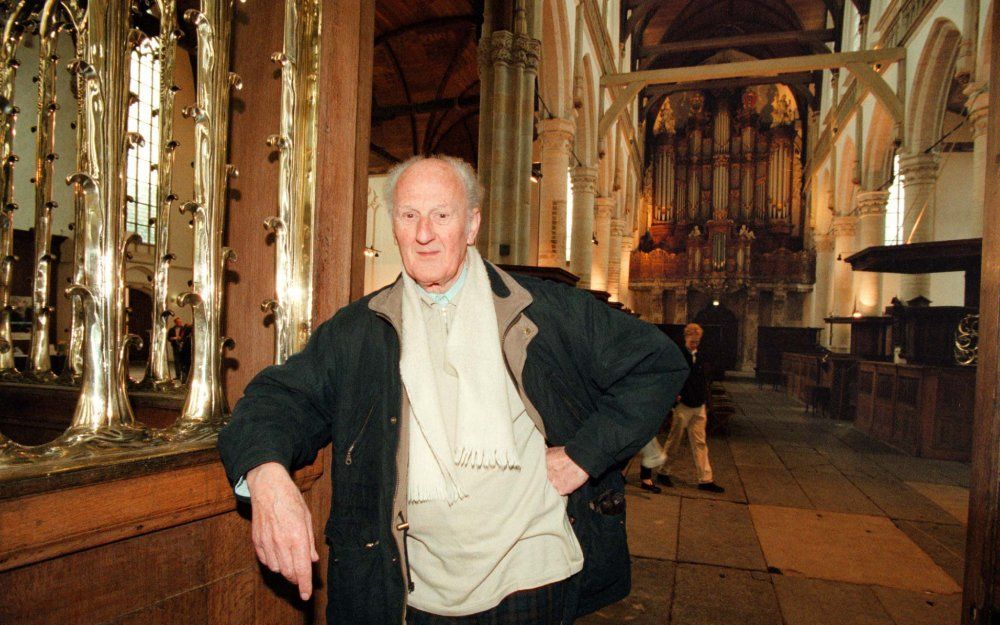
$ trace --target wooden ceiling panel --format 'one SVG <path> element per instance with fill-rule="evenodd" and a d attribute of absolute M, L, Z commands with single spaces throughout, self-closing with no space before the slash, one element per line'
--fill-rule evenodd
<path fill-rule="evenodd" d="M 372 172 L 383 171 L 393 164 L 416 153 L 444 152 L 475 161 L 475 140 L 478 134 L 478 95 L 477 38 L 482 17 L 474 0 L 378 0 L 376 7 L 376 23 L 373 78 L 372 149 L 369 168 Z"/>

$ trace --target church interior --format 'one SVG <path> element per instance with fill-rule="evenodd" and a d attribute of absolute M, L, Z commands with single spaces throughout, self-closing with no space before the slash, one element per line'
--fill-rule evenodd
<path fill-rule="evenodd" d="M 976 625 L 1000 624 L 1000 169 L 1000 112 L 989 106 L 1000 21 L 990 0 L 0 0 L 0 462 L 0 623 L 293 624 L 324 623 L 325 592 L 303 602 L 287 582 L 258 563 L 250 541 L 249 507 L 237 502 L 219 460 L 216 437 L 253 374 L 302 350 L 314 329 L 344 306 L 395 281 L 403 268 L 385 208 L 389 169 L 415 155 L 447 154 L 472 163 L 483 187 L 478 252 L 501 268 L 586 290 L 607 305 L 654 325 L 680 344 L 689 322 L 705 329 L 700 352 L 713 367 L 708 441 L 721 493 L 702 492 L 685 449 L 671 489 L 640 490 L 638 459 L 625 468 L 633 594 L 577 623 Z M 321 537 L 330 499 L 331 451 L 294 473 Z M 322 549 L 314 579 L 323 588 L 328 554 Z"/>

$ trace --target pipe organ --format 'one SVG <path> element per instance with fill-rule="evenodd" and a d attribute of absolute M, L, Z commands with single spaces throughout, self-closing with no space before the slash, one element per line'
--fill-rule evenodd
<path fill-rule="evenodd" d="M 781 85 L 752 86 L 740 92 L 685 92 L 668 95 L 657 110 L 647 140 L 646 187 L 640 209 L 645 212 L 648 229 L 630 258 L 630 286 L 634 290 L 662 293 L 637 298 L 636 311 L 650 320 L 681 323 L 699 311 L 688 306 L 687 298 L 696 292 L 708 300 L 743 307 L 768 299 L 759 295 L 770 291 L 778 301 L 793 301 L 786 294 L 809 291 L 814 280 L 814 257 L 803 246 L 802 185 L 802 125 L 787 88 Z M 744 318 L 756 325 L 759 311 L 745 310 Z M 787 314 L 771 320 L 776 325 L 796 316 Z M 755 336 L 755 328 L 746 328 L 744 336 Z M 669 319 L 668 305 L 673 307 L 675 319 Z"/>

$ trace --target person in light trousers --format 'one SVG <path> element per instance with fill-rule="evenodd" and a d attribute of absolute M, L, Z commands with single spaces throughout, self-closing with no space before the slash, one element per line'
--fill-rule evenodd
<path fill-rule="evenodd" d="M 659 484 L 670 487 L 674 486 L 669 474 L 672 461 L 678 454 L 686 430 L 697 470 L 700 490 L 718 493 L 724 492 L 724 488 L 715 484 L 709 457 L 706 434 L 707 414 L 706 406 L 709 395 L 709 380 L 705 360 L 697 353 L 704 331 L 698 324 L 690 323 L 685 326 L 684 333 L 685 344 L 681 350 L 690 368 L 690 372 L 673 409 L 672 423 L 665 445 L 661 448 L 657 439 L 651 440 L 640 452 L 641 465 L 640 488 L 656 493 L 661 492 L 661 488 L 652 482 L 653 469 L 658 469 L 656 479 Z"/>

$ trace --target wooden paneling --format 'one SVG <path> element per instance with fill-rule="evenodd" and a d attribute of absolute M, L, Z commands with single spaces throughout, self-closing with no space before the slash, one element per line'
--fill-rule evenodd
<path fill-rule="evenodd" d="M 9 496 L 16 488 L 5 489 L 0 500 L 0 584 L 5 598 L 0 604 L 0 622 L 24 625 L 67 623 L 229 623 L 243 625 L 304 622 L 298 599 L 291 601 L 259 586 L 258 565 L 250 539 L 250 526 L 239 509 L 214 453 L 207 453 L 199 464 L 189 465 L 184 453 L 173 458 L 180 467 L 161 462 L 157 470 L 148 473 L 140 461 L 133 464 L 135 475 L 111 480 L 90 480 L 30 494 Z M 313 465 L 295 476 L 308 501 L 313 498 L 312 485 L 326 459 L 322 457 Z M 299 614 L 297 620 L 261 619 L 262 614 L 274 611 Z M 266 581 L 284 594 L 288 585 L 271 578 Z"/>
<path fill-rule="evenodd" d="M 829 417 L 841 420 L 854 420 L 857 400 L 857 360 L 846 354 L 809 354 L 783 353 L 782 358 L 781 373 L 789 393 L 808 405 L 821 409 Z"/>
<path fill-rule="evenodd" d="M 938 459 L 968 461 L 971 447 L 972 431 L 972 405 L 975 371 L 969 368 L 908 365 L 863 361 L 860 365 L 858 391 L 858 415 L 854 425 L 872 436 L 909 454 Z"/>

